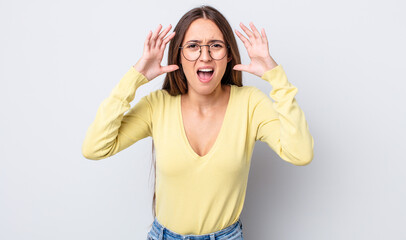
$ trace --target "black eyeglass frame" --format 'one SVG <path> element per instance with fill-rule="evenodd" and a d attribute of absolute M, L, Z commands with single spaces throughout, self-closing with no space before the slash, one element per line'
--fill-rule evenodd
<path fill-rule="evenodd" d="M 202 46 L 207 46 L 210 48 L 208 49 L 209 55 L 210 57 L 215 60 L 220 60 L 224 58 L 226 55 L 227 57 L 227 52 L 222 58 L 218 59 L 213 58 L 211 55 L 210 46 L 215 44 L 219 44 L 217 43 L 213 43 L 209 45 L 205 44 L 207 45 L 201 45 L 197 43 L 187 43 L 183 46 L 182 46 L 178 48 L 181 49 L 182 54 L 185 58 L 186 60 L 191 61 L 191 62 L 196 61 L 200 58 L 202 50 Z M 182 50 L 186 45 L 190 45 L 188 44 L 195 44 L 199 46 L 200 48 L 199 52 L 199 56 L 194 60 L 189 60 L 184 54 Z M 225 47 L 228 49 L 231 47 L 229 45 Z"/>

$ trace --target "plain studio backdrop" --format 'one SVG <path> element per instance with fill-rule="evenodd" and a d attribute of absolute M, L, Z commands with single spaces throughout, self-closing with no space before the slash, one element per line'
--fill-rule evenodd
<path fill-rule="evenodd" d="M 245 203 L 242 215 L 245 239 L 311 240 L 340 239 L 406 239 L 406 201 L 405 146 L 406 124 L 405 70 L 406 40 L 404 2 L 399 0 L 379 1 L 325 1 L 319 0 L 299 1 L 109 1 L 10 1 L 0 0 L 0 74 L 1 82 L 0 107 L 1 111 L 0 126 L 0 239 L 8 240 L 133 239 L 146 239 L 152 217 L 151 137 L 146 138 L 114 156 L 100 161 L 86 160 L 81 153 L 82 142 L 100 104 L 129 69 L 141 58 L 145 36 L 159 25 L 174 27 L 182 15 L 192 8 L 206 3 L 218 8 L 229 21 L 233 29 L 238 29 L 241 21 L 247 26 L 251 20 L 259 28 L 265 28 L 270 45 L 270 52 L 278 64 L 283 66 L 290 82 L 298 88 L 297 101 L 304 112 L 315 143 L 313 163 L 306 166 L 295 166 L 284 161 L 272 151 L 266 143 L 257 142 L 252 160 Z M 256 86 L 268 95 L 272 88 L 266 81 L 248 73 L 243 73 L 244 85 Z M 131 106 L 142 97 L 162 86 L 164 75 L 140 87 Z M 241 41 L 236 36 L 244 65 L 249 63 L 249 57 Z M 163 66 L 167 57 L 165 52 Z"/>

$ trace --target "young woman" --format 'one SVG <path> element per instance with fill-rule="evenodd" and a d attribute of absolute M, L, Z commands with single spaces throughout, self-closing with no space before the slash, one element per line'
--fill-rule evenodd
<path fill-rule="evenodd" d="M 108 157 L 128 147 L 143 138 L 151 136 L 156 150 L 156 197 L 153 202 L 154 221 L 147 239 L 243 239 L 240 215 L 244 203 L 251 158 L 255 142 L 259 140 L 267 143 L 282 159 L 295 165 L 307 165 L 313 158 L 313 139 L 309 132 L 305 116 L 295 99 L 297 88 L 288 81 L 282 66 L 277 64 L 269 54 L 268 41 L 263 28 L 260 33 L 251 22 L 250 28 L 239 24 L 247 37 L 236 30 L 237 35 L 247 49 L 251 62 L 247 65 L 240 64 L 239 50 L 230 25 L 221 13 L 209 6 L 202 6 L 191 10 L 182 17 L 172 33 L 168 35 L 171 25 L 162 31 L 161 24 L 155 31 L 148 34 L 144 44 L 143 55 L 135 65 L 131 67 L 113 90 L 108 98 L 103 101 L 98 110 L 94 121 L 88 129 L 82 150 L 85 157 L 94 160 Z M 164 73 L 166 77 L 162 89 L 157 90 L 142 98 L 131 109 L 130 102 L 134 99 L 137 88 Z M 255 75 L 273 85 L 270 96 L 274 101 L 255 87 L 242 86 L 241 70 Z M 169 42 L 168 66 L 160 66 L 166 46 Z"/>

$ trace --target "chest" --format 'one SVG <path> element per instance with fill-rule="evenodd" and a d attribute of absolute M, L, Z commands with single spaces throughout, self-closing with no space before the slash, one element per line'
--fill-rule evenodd
<path fill-rule="evenodd" d="M 216 141 L 221 130 L 225 115 L 226 110 L 226 106 L 224 106 L 215 111 L 208 116 L 203 116 L 191 111 L 186 110 L 182 112 L 183 125 L 186 136 L 188 140 L 190 146 L 199 156 L 203 156 L 207 154 L 213 146 Z"/>
<path fill-rule="evenodd" d="M 178 95 L 176 99 L 167 99 L 163 108 L 155 109 L 156 112 L 153 124 L 153 137 L 156 154 L 156 167 L 158 175 L 169 177 L 177 177 L 185 175 L 189 176 L 208 168 L 207 176 L 220 175 L 230 172 L 237 172 L 246 168 L 250 158 L 255 141 L 255 135 L 251 135 L 248 127 L 250 114 L 244 98 L 234 98 L 235 101 L 230 101 L 231 105 L 224 105 L 224 108 L 218 110 L 215 114 L 202 116 L 189 111 L 190 107 L 182 105 Z"/>

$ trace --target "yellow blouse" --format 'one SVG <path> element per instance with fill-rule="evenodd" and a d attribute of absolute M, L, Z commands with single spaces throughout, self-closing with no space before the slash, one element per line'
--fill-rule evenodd
<path fill-rule="evenodd" d="M 196 154 L 189 143 L 184 130 L 180 104 L 180 95 L 172 96 L 165 90 L 157 90 L 142 98 L 131 108 L 130 103 L 134 98 L 138 87 L 148 82 L 144 76 L 131 67 L 106 99 L 101 103 L 94 121 L 88 129 L 82 148 L 83 155 L 89 159 L 97 160 L 111 156 L 148 136 L 152 136 L 156 149 L 156 215 L 159 222 L 167 228 L 180 234 L 189 234 L 200 235 L 218 231 L 231 225 L 237 221 L 243 208 L 253 148 L 257 140 L 265 142 L 284 160 L 295 165 L 306 165 L 312 161 L 314 140 L 309 131 L 305 116 L 294 98 L 298 90 L 288 81 L 282 66 L 279 65 L 263 74 L 262 78 L 272 84 L 271 99 L 256 87 L 250 86 L 238 87 L 232 84 L 230 97 L 221 129 L 214 144 L 208 153 L 202 157 Z"/>

